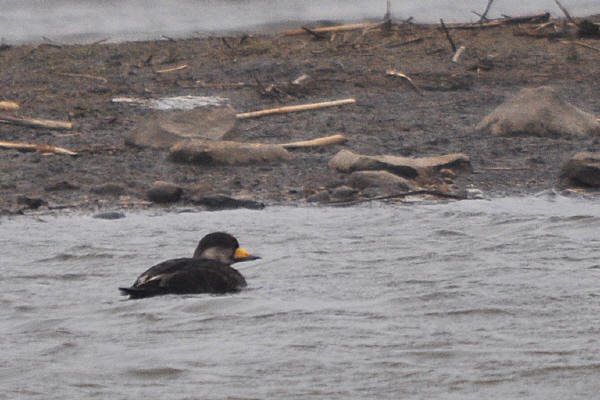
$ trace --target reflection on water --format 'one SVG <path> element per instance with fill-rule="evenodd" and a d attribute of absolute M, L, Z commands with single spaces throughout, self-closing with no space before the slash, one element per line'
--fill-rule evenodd
<path fill-rule="evenodd" d="M 161 398 L 237 398 L 350 399 L 445 398 L 468 399 L 495 398 L 545 399 L 594 398 L 599 390 L 598 328 L 600 321 L 600 297 L 598 293 L 600 202 L 551 196 L 547 197 L 400 206 L 375 205 L 345 208 L 281 208 L 173 214 L 148 213 L 130 214 L 119 220 L 100 220 L 84 216 L 1 219 L 0 244 L 2 251 L 0 303 L 4 311 L 1 327 L 3 394 L 7 398 Z M 220 296 L 203 295 L 167 296 L 135 301 L 120 297 L 116 287 L 129 284 L 147 267 L 166 258 L 191 255 L 198 240 L 207 232 L 226 229 L 235 234 L 243 246 L 264 259 L 241 267 L 250 287 L 239 294 Z"/>
<path fill-rule="evenodd" d="M 306 0 L 302 1 L 290 0 L 53 0 L 0 0 L 0 37 L 9 41 L 39 41 L 43 36 L 66 41 L 90 41 L 107 38 L 114 41 L 148 38 L 158 38 L 162 34 L 174 36 L 183 36 L 201 32 L 209 32 L 254 29 L 265 25 L 285 23 L 291 21 L 312 21 L 323 20 L 352 21 L 370 18 L 380 18 L 385 14 L 386 0 Z M 438 22 L 440 17 L 450 21 L 470 21 L 478 18 L 471 10 L 482 11 L 488 2 L 484 0 L 467 0 L 450 2 L 438 0 L 421 1 L 405 0 L 391 0 L 391 7 L 394 18 L 405 19 L 411 16 L 420 22 Z M 523 1 L 519 0 L 495 1 L 488 16 L 515 15 L 549 11 L 558 16 L 563 15 L 554 2 L 546 0 Z M 597 0 L 561 0 L 562 4 L 575 16 L 600 13 L 600 5 Z"/>

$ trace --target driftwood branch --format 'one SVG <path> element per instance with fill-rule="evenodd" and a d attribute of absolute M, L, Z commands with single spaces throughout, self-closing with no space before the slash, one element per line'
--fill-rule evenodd
<path fill-rule="evenodd" d="M 516 24 L 525 23 L 540 23 L 547 22 L 550 17 L 550 13 L 546 12 L 546 13 L 517 17 L 509 17 L 507 16 L 501 19 L 495 19 L 488 22 L 482 23 L 456 24 L 448 24 L 446 25 L 448 29 L 479 29 L 496 27 L 504 25 Z"/>
<path fill-rule="evenodd" d="M 60 147 L 51 145 L 26 143 L 5 141 L 0 141 L 0 148 L 13 149 L 24 151 L 38 151 L 44 153 L 50 153 L 68 155 L 74 156 L 79 154 L 65 148 Z"/>
<path fill-rule="evenodd" d="M 448 29 L 444 23 L 443 19 L 440 19 L 440 23 L 442 28 L 444 31 L 454 53 L 455 51 L 456 53 L 457 49 L 456 46 L 452 38 Z"/>
<path fill-rule="evenodd" d="M 26 118 L 15 117 L 3 114 L 0 114 L 0 123 L 5 123 L 30 127 L 35 128 L 62 129 L 73 129 L 73 123 L 66 121 L 48 120 L 44 119 Z"/>
<path fill-rule="evenodd" d="M 330 136 L 322 137 L 310 140 L 292 142 L 281 144 L 284 148 L 289 149 L 302 148 L 323 146 L 339 144 L 344 144 L 347 140 L 342 134 L 336 134 Z"/>
<path fill-rule="evenodd" d="M 487 17 L 487 13 L 488 13 L 494 0 L 488 0 L 487 6 L 486 7 L 483 13 L 480 18 L 480 21 L 478 22 L 483 22 L 484 20 L 489 21 Z"/>
<path fill-rule="evenodd" d="M 368 22 L 370 23 L 361 23 L 347 24 L 331 26 L 313 28 L 309 29 L 313 32 L 318 33 L 336 32 L 345 31 L 374 28 L 379 26 L 383 23 L 379 22 L 375 23 Z M 294 29 L 284 32 L 285 35 L 299 35 L 308 33 L 305 27 L 301 27 L 303 28 Z"/>
<path fill-rule="evenodd" d="M 294 112 L 301 111 L 310 110 L 328 107 L 344 105 L 348 104 L 352 104 L 357 101 L 353 98 L 350 98 L 339 100 L 305 104 L 300 105 L 286 106 L 274 108 L 260 110 L 251 112 L 242 113 L 238 113 L 235 118 L 242 119 L 260 117 L 267 115 L 273 114 Z"/>
<path fill-rule="evenodd" d="M 20 107 L 18 103 L 11 101 L 0 101 L 0 110 L 12 111 L 15 110 L 19 109 Z"/>
<path fill-rule="evenodd" d="M 573 24 L 577 25 L 577 24 L 566 9 L 564 8 L 558 0 L 555 0 L 555 2 L 560 9 L 563 13 L 569 22 L 573 23 Z"/>

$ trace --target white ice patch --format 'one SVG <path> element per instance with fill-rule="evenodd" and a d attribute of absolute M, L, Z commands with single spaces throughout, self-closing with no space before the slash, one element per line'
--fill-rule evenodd
<path fill-rule="evenodd" d="M 191 110 L 196 108 L 212 106 L 221 106 L 229 104 L 229 99 L 215 96 L 194 96 L 188 95 L 184 96 L 166 97 L 158 99 L 145 99 L 139 98 L 119 97 L 111 99 L 113 103 L 127 103 L 162 111 L 169 110 Z"/>

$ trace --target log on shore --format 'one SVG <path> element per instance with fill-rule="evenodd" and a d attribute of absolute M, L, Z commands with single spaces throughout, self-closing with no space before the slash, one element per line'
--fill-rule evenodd
<path fill-rule="evenodd" d="M 40 144 L 24 143 L 20 142 L 0 141 L 0 148 L 11 149 L 15 149 L 21 151 L 38 151 L 44 153 L 50 153 L 75 156 L 79 153 L 61 147 L 50 145 Z"/>

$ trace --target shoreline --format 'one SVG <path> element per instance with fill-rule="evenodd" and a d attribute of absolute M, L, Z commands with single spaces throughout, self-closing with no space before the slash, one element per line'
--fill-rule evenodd
<path fill-rule="evenodd" d="M 247 34 L 157 41 L 68 45 L 50 44 L 3 46 L 0 52 L 0 81 L 5 89 L 2 100 L 16 101 L 21 107 L 12 116 L 70 121 L 74 129 L 60 130 L 0 124 L 1 140 L 58 146 L 78 152 L 77 156 L 0 149 L 0 208 L 5 215 L 31 210 L 53 212 L 64 207 L 77 210 L 126 209 L 166 207 L 148 200 L 148 192 L 156 180 L 171 182 L 183 191 L 175 207 L 200 206 L 199 199 L 217 195 L 271 205 L 294 205 L 309 202 L 319 193 L 328 192 L 329 201 L 314 200 L 325 205 L 349 196 L 347 201 L 386 195 L 380 191 L 343 194 L 339 187 L 346 186 L 345 175 L 328 166 L 331 160 L 342 148 L 364 155 L 391 155 L 415 158 L 462 152 L 470 158 L 472 172 L 449 177 L 444 187 L 448 194 L 463 195 L 473 189 L 491 197 L 522 196 L 562 187 L 559 178 L 561 166 L 578 151 L 600 151 L 600 140 L 594 136 L 578 138 L 502 137 L 476 133 L 475 126 L 508 97 L 526 87 L 551 86 L 564 99 L 590 113 L 600 116 L 600 53 L 572 42 L 600 48 L 600 38 L 578 38 L 567 31 L 563 37 L 526 36 L 529 26 L 503 25 L 486 29 L 452 30 L 454 41 L 467 47 L 459 62 L 452 62 L 453 52 L 440 26 L 395 22 L 388 30 L 355 30 L 325 35 Z M 115 97 L 154 99 L 176 96 L 214 96 L 226 99 L 237 112 L 354 97 L 357 104 L 236 121 L 224 138 L 229 141 L 271 144 L 297 142 L 340 133 L 348 140 L 345 144 L 289 150 L 293 157 L 290 161 L 241 165 L 190 165 L 168 161 L 168 149 L 125 145 L 126 135 L 152 116 L 153 110 L 112 102 Z M 410 76 L 418 91 L 404 81 L 385 74 L 391 68 Z M 311 78 L 306 84 L 292 89 L 289 83 L 304 74 Z M 564 20 L 550 20 L 560 26 Z"/>

